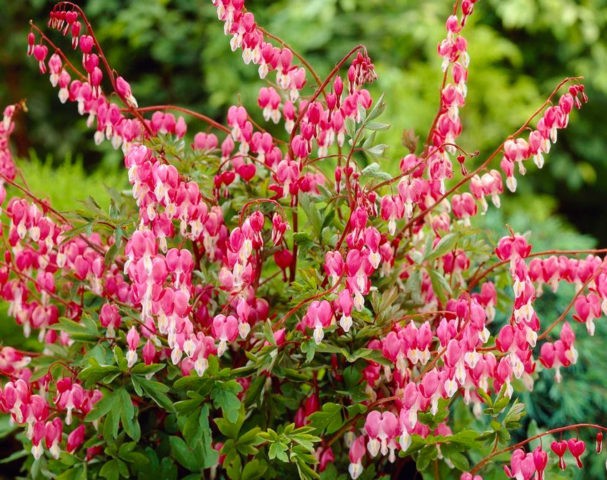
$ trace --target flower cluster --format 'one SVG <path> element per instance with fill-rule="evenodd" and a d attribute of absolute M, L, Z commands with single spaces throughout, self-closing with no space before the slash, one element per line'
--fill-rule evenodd
<path fill-rule="evenodd" d="M 31 454 L 37 459 L 44 453 L 44 446 L 54 458 L 59 458 L 63 444 L 65 449 L 69 454 L 83 445 L 86 426 L 82 423 L 70 433 L 64 443 L 62 432 L 65 425 L 71 426 L 73 412 L 81 418 L 90 412 L 96 402 L 101 398 L 102 394 L 99 390 L 90 391 L 83 389 L 81 385 L 72 381 L 70 377 L 53 379 L 49 376 L 36 382 L 31 382 L 31 371 L 24 371 L 22 377 L 6 383 L 0 391 L 0 411 L 10 414 L 11 421 L 26 428 L 26 437 L 31 443 Z M 56 397 L 52 400 L 47 398 L 50 381 L 56 382 Z"/>
<path fill-rule="evenodd" d="M 584 90 L 583 85 L 574 85 L 569 88 L 569 91 L 560 97 L 557 105 L 551 106 L 546 109 L 537 124 L 536 129 L 530 132 L 527 141 L 523 138 L 508 139 L 503 146 L 503 157 L 500 163 L 500 167 L 507 178 L 506 184 L 513 193 L 518 185 L 515 176 L 515 165 L 518 166 L 518 171 L 523 176 L 526 172 L 525 161 L 531 158 L 538 168 L 542 168 L 544 161 L 544 155 L 550 151 L 551 144 L 556 142 L 558 130 L 565 128 L 568 124 L 570 114 L 574 106 L 579 109 L 587 100 Z"/>

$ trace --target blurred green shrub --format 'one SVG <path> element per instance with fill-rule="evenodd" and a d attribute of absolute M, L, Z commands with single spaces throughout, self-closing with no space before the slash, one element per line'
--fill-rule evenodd
<path fill-rule="evenodd" d="M 23 173 L 31 192 L 40 198 L 46 198 L 54 208 L 60 211 L 70 211 L 77 210 L 90 196 L 105 212 L 109 208 L 111 196 L 110 191 L 124 189 L 129 186 L 126 171 L 115 166 L 99 167 L 86 173 L 81 157 L 74 159 L 71 155 L 67 155 L 62 163 L 55 162 L 49 154 L 45 160 L 41 160 L 33 150 L 29 159 L 16 161 Z"/>

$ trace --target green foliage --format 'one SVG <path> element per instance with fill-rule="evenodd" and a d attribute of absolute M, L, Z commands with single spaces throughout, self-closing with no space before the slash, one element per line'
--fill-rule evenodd
<path fill-rule="evenodd" d="M 126 174 L 114 166 L 105 168 L 101 167 L 96 169 L 92 172 L 86 172 L 81 159 L 74 160 L 68 155 L 62 163 L 55 165 L 51 157 L 48 157 L 43 161 L 32 151 L 29 159 L 18 161 L 18 165 L 22 172 L 32 193 L 43 199 L 47 199 L 54 208 L 60 211 L 71 211 L 82 208 L 84 203 L 88 198 L 92 198 L 105 213 L 109 210 L 111 196 L 110 189 L 121 190 L 128 186 L 128 180 Z"/>

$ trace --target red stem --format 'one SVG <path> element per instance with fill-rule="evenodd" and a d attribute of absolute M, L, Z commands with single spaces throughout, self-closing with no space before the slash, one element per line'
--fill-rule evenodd
<path fill-rule="evenodd" d="M 530 258 L 535 257 L 551 255 L 569 255 L 592 254 L 598 254 L 607 253 L 607 247 L 602 249 L 593 249 L 571 250 L 560 250 L 556 249 L 537 252 L 529 254 L 526 258 Z M 509 260 L 504 260 L 496 263 L 482 272 L 482 273 L 475 272 L 472 276 L 468 283 L 468 289 L 471 290 L 484 278 L 490 273 L 500 267 L 509 263 Z"/>
<path fill-rule="evenodd" d="M 165 111 L 169 110 L 178 111 L 184 113 L 202 121 L 208 124 L 214 128 L 222 131 L 230 135 L 231 130 L 225 126 L 219 123 L 207 116 L 187 108 L 173 105 L 157 105 L 153 106 L 140 107 L 136 109 L 140 112 L 159 111 Z"/>
<path fill-rule="evenodd" d="M 577 424 L 555 428 L 528 438 L 518 443 L 493 452 L 479 462 L 470 472 L 473 475 L 486 465 L 491 459 L 502 454 L 522 447 L 531 442 L 546 436 L 572 430 L 576 430 L 580 428 L 590 428 L 602 431 L 607 432 L 607 427 L 601 425 L 588 423 L 579 423 Z"/>
<path fill-rule="evenodd" d="M 571 310 L 574 306 L 575 301 L 584 291 L 587 286 L 601 273 L 601 269 L 598 269 L 596 273 L 589 278 L 576 292 L 572 298 L 568 305 L 558 318 L 543 332 L 538 336 L 537 340 L 541 340 L 545 339 L 552 330 L 565 319 L 567 315 Z"/>
<path fill-rule="evenodd" d="M 433 210 L 444 200 L 466 183 L 474 176 L 486 168 L 489 164 L 499 153 L 502 149 L 506 141 L 520 135 L 524 130 L 528 128 L 533 119 L 537 116 L 551 103 L 553 98 L 564 85 L 572 81 L 580 80 L 583 77 L 567 77 L 560 82 L 554 89 L 549 96 L 543 103 L 527 120 L 521 127 L 512 134 L 493 152 L 492 152 L 482 164 L 474 170 L 466 175 L 444 194 L 426 209 L 410 220 L 397 234 L 396 238 L 401 238 L 408 229 L 416 222 L 424 217 Z"/>
<path fill-rule="evenodd" d="M 60 8 L 63 6 L 69 6 L 78 12 L 84 23 L 90 36 L 92 37 L 100 59 L 107 74 L 113 91 L 117 93 L 116 82 L 116 77 L 114 69 L 111 68 L 102 48 L 98 41 L 93 28 L 82 8 L 73 2 L 67 1 L 61 1 L 54 6 L 53 10 Z M 127 107 L 129 111 L 134 117 L 138 119 L 141 124 L 148 134 L 148 135 L 152 135 L 152 131 L 149 125 L 145 121 L 142 115 L 138 111 L 137 109 L 127 103 Z"/>
<path fill-rule="evenodd" d="M 316 90 L 308 102 L 308 106 L 298 116 L 290 135 L 289 142 L 289 152 L 291 157 L 293 157 L 292 146 L 291 148 L 292 141 L 304 116 L 305 115 L 310 104 L 315 101 L 332 79 L 353 54 L 357 53 L 360 50 L 365 50 L 364 45 L 358 45 L 350 50 L 335 66 L 320 86 Z"/>
<path fill-rule="evenodd" d="M 280 203 L 275 200 L 266 198 L 257 198 L 259 199 L 254 199 L 248 202 L 242 207 L 241 212 L 239 218 L 239 225 L 242 226 L 244 219 L 245 214 L 248 208 L 254 205 L 265 203 L 269 203 L 276 206 L 284 215 L 283 207 Z"/>
<path fill-rule="evenodd" d="M 337 281 L 332 287 L 300 301 L 292 308 L 279 319 L 274 325 L 274 331 L 281 328 L 285 321 L 301 308 L 304 305 L 312 301 L 323 297 L 331 293 L 340 285 L 340 281 Z"/>
<path fill-rule="evenodd" d="M 44 33 L 34 22 L 30 20 L 30 27 L 35 30 L 46 43 L 55 50 L 55 51 L 62 59 L 64 64 L 68 66 L 73 72 L 79 76 L 82 80 L 87 81 L 87 76 L 85 75 L 76 67 L 72 63 L 58 46 L 47 36 Z"/>
<path fill-rule="evenodd" d="M 298 245 L 295 239 L 295 235 L 298 231 L 298 194 L 296 193 L 293 198 L 292 223 L 293 235 L 293 239 L 292 258 L 291 263 L 289 267 L 289 282 L 290 284 L 294 282 L 296 277 L 297 260 L 298 250 Z"/>
<path fill-rule="evenodd" d="M 291 51 L 296 58 L 306 67 L 311 74 L 315 80 L 317 85 L 320 86 L 322 83 L 320 76 L 316 72 L 310 63 L 306 59 L 283 40 L 258 25 L 259 30 L 264 34 L 273 40 L 279 43 L 284 47 Z"/>

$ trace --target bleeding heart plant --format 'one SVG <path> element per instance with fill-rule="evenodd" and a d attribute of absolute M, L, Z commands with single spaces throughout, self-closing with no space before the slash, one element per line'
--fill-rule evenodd
<path fill-rule="evenodd" d="M 39 349 L 30 352 L 2 346 L 0 408 L 21 429 L 26 469 L 33 478 L 262 478 L 345 478 L 404 478 L 417 470 L 427 478 L 492 479 L 489 467 L 512 451 L 505 473 L 515 479 L 542 478 L 550 455 L 540 447 L 525 451 L 532 440 L 571 431 L 570 438 L 551 443 L 561 468 L 568 450 L 581 468 L 585 445 L 575 433 L 584 428 L 605 431 L 600 425 L 569 425 L 510 445 L 510 435 L 526 412 L 514 392 L 533 388 L 537 366 L 557 371 L 576 362 L 575 336 L 568 315 L 594 333 L 594 320 L 607 312 L 607 265 L 597 251 L 535 252 L 526 237 L 513 232 L 493 245 L 473 222 L 489 208 L 487 198 L 499 208 L 504 183 L 513 192 L 532 158 L 538 169 L 572 113 L 588 101 L 579 78 L 565 78 L 528 120 L 481 162 L 457 143 L 463 128 L 460 113 L 466 102 L 469 55 L 463 31 L 476 1 L 456 1 L 438 49 L 444 70 L 439 109 L 424 143 L 389 160 L 385 145 L 375 143 L 376 132 L 389 126 L 377 120 L 385 106 L 381 98 L 374 100 L 364 86 L 377 77 L 365 47 L 355 47 L 322 79 L 305 59 L 258 25 L 242 0 L 213 0 L 231 46 L 267 80 L 258 97 L 260 112 L 249 112 L 240 104 L 229 108 L 225 124 L 179 106 L 140 106 L 128 82 L 111 68 L 81 7 L 63 0 L 53 6 L 48 27 L 71 40 L 65 49 L 34 23 L 28 38 L 28 52 L 57 89 L 60 101 L 75 103 L 99 143 L 107 140 L 122 152 L 131 188 L 129 195 L 116 195 L 109 213 L 92 205 L 89 214 L 65 215 L 32 194 L 18 178 L 8 142 L 19 105 L 7 106 L 0 129 L 0 197 L 3 207 L 4 254 L 0 269 L 0 292 L 26 336 L 37 335 Z M 577 286 L 568 309 L 552 318 L 540 318 L 533 307 L 545 284 L 555 289 L 564 282 Z M 189 125 L 203 123 L 204 131 L 188 134 Z M 494 322 L 497 311 L 506 322 Z"/>

